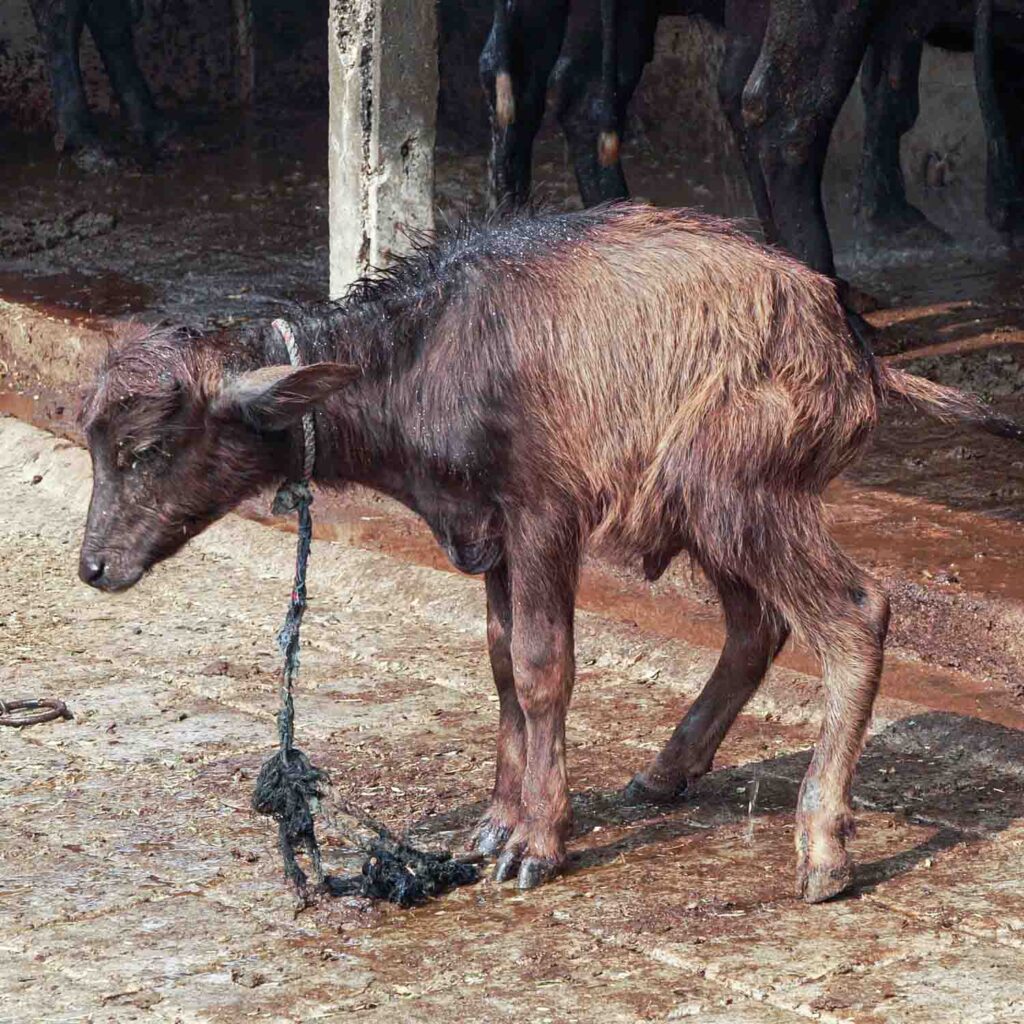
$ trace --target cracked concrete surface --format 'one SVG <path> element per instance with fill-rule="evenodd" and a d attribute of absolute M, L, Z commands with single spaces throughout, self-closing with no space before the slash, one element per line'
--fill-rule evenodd
<path fill-rule="evenodd" d="M 567 742 L 577 821 L 568 876 L 528 895 L 486 881 L 409 912 L 342 899 L 297 914 L 282 881 L 271 828 L 247 810 L 255 770 L 272 745 L 277 665 L 272 644 L 290 585 L 292 537 L 231 515 L 120 599 L 92 592 L 74 579 L 78 540 L 89 488 L 88 458 L 74 445 L 11 419 L 0 421 L 0 696 L 55 695 L 68 700 L 76 720 L 0 733 L 0 1014 L 1 1022 L 455 1021 L 624 1022 L 693 1019 L 720 1024 L 783 1024 L 803 1019 L 910 1024 L 1024 1021 L 1024 791 L 1024 734 L 1013 728 L 883 694 L 857 783 L 859 888 L 846 900 L 810 908 L 792 897 L 792 807 L 816 728 L 818 680 L 791 667 L 776 669 L 724 745 L 714 770 L 689 802 L 658 811 L 622 805 L 617 791 L 663 740 L 712 667 L 717 652 L 607 615 L 580 615 L 579 675 Z M 332 773 L 336 789 L 420 842 L 459 846 L 482 808 L 491 779 L 496 708 L 484 652 L 483 598 L 479 582 L 343 543 L 315 544 L 297 717 L 300 743 Z M 332 867 L 352 869 L 337 809 L 329 805 L 321 836 Z"/>

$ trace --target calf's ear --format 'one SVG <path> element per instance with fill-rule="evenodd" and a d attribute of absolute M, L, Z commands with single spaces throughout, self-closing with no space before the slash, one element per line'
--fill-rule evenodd
<path fill-rule="evenodd" d="M 301 367 L 274 366 L 244 373 L 226 380 L 213 403 L 213 413 L 219 417 L 240 419 L 263 429 L 281 429 L 296 422 L 314 406 L 344 387 L 360 374 L 356 367 L 330 362 L 323 362 Z"/>

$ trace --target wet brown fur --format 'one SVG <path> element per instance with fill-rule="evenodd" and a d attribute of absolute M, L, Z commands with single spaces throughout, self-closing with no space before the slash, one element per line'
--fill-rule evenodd
<path fill-rule="evenodd" d="M 363 282 L 343 304 L 293 321 L 308 368 L 292 373 L 279 340 L 267 327 L 210 338 L 179 336 L 130 345 L 113 355 L 85 409 L 97 480 L 83 552 L 83 577 L 110 590 L 127 584 L 246 494 L 295 470 L 301 458 L 294 424 L 305 409 L 317 409 L 317 480 L 326 486 L 358 481 L 398 497 L 423 516 L 458 567 L 487 576 L 489 650 L 500 700 L 498 767 L 492 804 L 479 829 L 480 848 L 501 855 L 496 873 L 529 887 L 562 867 L 571 818 L 564 754 L 564 724 L 573 682 L 573 603 L 580 559 L 587 545 L 600 545 L 659 574 L 677 552 L 687 550 L 721 592 L 728 639 L 716 671 L 664 750 L 630 785 L 633 796 L 668 800 L 710 767 L 713 752 L 792 630 L 819 653 L 825 674 L 826 706 L 822 734 L 800 796 L 797 836 L 799 892 L 809 900 L 829 898 L 849 883 L 850 784 L 878 685 L 889 603 L 878 585 L 838 549 L 825 528 L 821 496 L 826 485 L 861 452 L 886 398 L 902 395 L 937 414 L 967 417 L 992 430 L 995 420 L 973 399 L 874 364 L 851 337 L 832 282 L 778 252 L 759 246 L 726 222 L 694 213 L 623 205 L 574 214 L 515 219 L 457 237 L 410 259 L 380 281 Z M 169 463 L 116 473 L 111 453 L 138 436 L 169 447 Z M 155 518 L 138 525 L 138 505 L 155 507 Z"/>

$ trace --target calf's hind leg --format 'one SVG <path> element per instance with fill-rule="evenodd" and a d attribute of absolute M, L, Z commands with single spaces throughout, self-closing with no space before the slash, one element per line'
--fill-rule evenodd
<path fill-rule="evenodd" d="M 825 701 L 823 721 L 811 763 L 800 788 L 796 817 L 797 893 L 812 904 L 833 897 L 848 887 L 853 877 L 852 863 L 844 846 L 854 827 L 850 799 L 853 778 L 879 685 L 890 604 L 882 588 L 839 549 L 825 531 L 817 512 L 779 510 L 764 538 L 764 546 L 749 566 L 751 576 L 761 576 L 758 588 L 779 607 L 792 629 L 816 651 L 822 664 Z"/>
<path fill-rule="evenodd" d="M 803 631 L 817 648 L 822 662 L 825 702 L 823 722 L 812 760 L 801 786 L 797 810 L 797 894 L 812 903 L 829 899 L 846 889 L 853 880 L 852 864 L 844 844 L 855 828 L 849 799 L 856 765 L 865 737 L 881 676 L 884 643 L 889 621 L 889 599 L 878 584 L 840 556 L 850 582 L 830 594 L 830 610 L 826 617 L 813 617 L 802 624 Z"/>
<path fill-rule="evenodd" d="M 726 622 L 726 641 L 713 673 L 664 748 L 647 768 L 636 775 L 625 789 L 626 799 L 636 802 L 668 802 L 681 795 L 692 782 L 710 770 L 714 754 L 742 708 L 757 689 L 788 636 L 788 629 L 775 611 L 765 606 L 751 587 L 730 579 L 718 584 Z"/>
<path fill-rule="evenodd" d="M 526 762 L 526 728 L 524 715 L 516 693 L 511 647 L 513 624 L 507 567 L 503 564 L 485 575 L 487 602 L 487 637 L 491 665 L 499 700 L 499 721 L 495 780 L 490 806 L 477 827 L 473 840 L 479 853 L 489 856 L 501 850 L 514 830 L 519 818 L 523 774 Z"/>

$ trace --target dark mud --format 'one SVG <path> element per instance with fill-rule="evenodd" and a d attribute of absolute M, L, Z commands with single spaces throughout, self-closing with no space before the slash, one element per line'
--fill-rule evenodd
<path fill-rule="evenodd" d="M 196 323 L 221 323 L 271 312 L 288 303 L 324 298 L 327 272 L 325 128 L 316 122 L 297 120 L 253 126 L 250 131 L 240 122 L 195 126 L 181 153 L 149 170 L 129 167 L 113 175 L 86 178 L 52 153 L 42 139 L 9 148 L 0 164 L 0 214 L 27 224 L 58 223 L 62 212 L 86 205 L 117 222 L 106 234 L 87 238 L 72 232 L 35 252 L 5 253 L 5 284 L 0 293 L 44 291 L 43 303 L 75 312 L 133 314 L 152 321 L 165 318 Z M 112 303 L 92 298 L 88 281 L 107 282 Z M 52 278 L 71 272 L 82 287 L 61 289 Z"/>
<path fill-rule="evenodd" d="M 9 258 L 33 253 L 52 248 L 73 239 L 89 239 L 113 231 L 116 219 L 109 213 L 82 208 L 68 212 L 60 211 L 55 214 L 34 219 L 6 215 L 0 216 L 0 258 Z M 5 282 L 0 288 L 5 293 L 11 282 Z"/>

